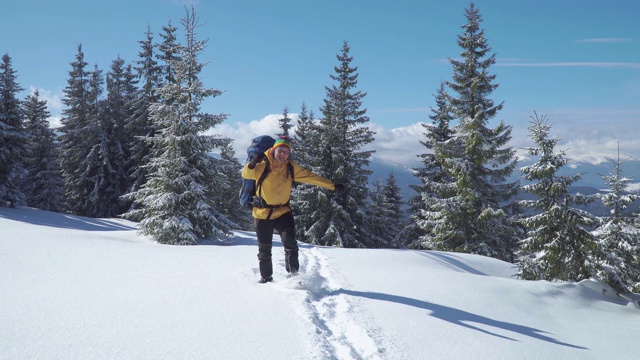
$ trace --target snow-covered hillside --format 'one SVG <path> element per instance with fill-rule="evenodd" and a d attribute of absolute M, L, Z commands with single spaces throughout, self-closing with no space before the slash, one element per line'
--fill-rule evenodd
<path fill-rule="evenodd" d="M 117 219 L 93 219 L 34 210 L 0 208 L 0 359 L 384 359 L 637 359 L 637 337 L 640 332 L 640 309 L 636 298 L 616 296 L 607 286 L 592 280 L 579 283 L 529 282 L 513 279 L 514 266 L 494 259 L 466 254 L 405 250 L 373 250 L 326 248 L 301 244 L 302 276 L 286 280 L 280 243 L 274 249 L 275 283 L 258 284 L 255 233 L 238 231 L 228 244 L 180 247 L 159 245 L 137 234 L 135 223 Z"/>

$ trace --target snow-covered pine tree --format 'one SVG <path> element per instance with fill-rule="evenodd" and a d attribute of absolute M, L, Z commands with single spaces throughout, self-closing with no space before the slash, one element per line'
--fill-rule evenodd
<path fill-rule="evenodd" d="M 23 90 L 17 81 L 17 72 L 13 68 L 11 58 L 8 54 L 4 54 L 0 63 L 0 206 L 6 205 L 12 207 L 22 206 L 26 204 L 26 196 L 22 190 L 27 172 L 25 168 L 27 152 L 27 145 L 28 136 L 23 123 L 24 117 L 21 103 L 16 95 Z"/>
<path fill-rule="evenodd" d="M 397 229 L 393 229 L 389 221 L 392 215 L 392 210 L 388 205 L 388 201 L 384 192 L 384 184 L 380 178 L 376 178 L 373 183 L 373 188 L 369 193 L 369 202 L 368 206 L 364 208 L 364 226 L 368 234 L 368 247 L 375 248 L 385 248 L 390 247 L 391 240 L 397 232 Z"/>
<path fill-rule="evenodd" d="M 63 173 L 66 203 L 65 207 L 67 211 L 78 214 L 84 214 L 84 202 L 88 195 L 92 184 L 86 185 L 79 169 L 82 161 L 86 158 L 94 140 L 87 129 L 93 120 L 91 107 L 95 105 L 90 97 L 89 82 L 92 75 L 86 68 L 88 64 L 85 60 L 81 45 L 78 45 L 78 51 L 75 57 L 75 61 L 71 62 L 71 68 L 66 87 L 63 91 L 65 95 L 61 101 L 65 106 L 62 113 L 60 132 L 60 150 L 61 164 Z"/>
<path fill-rule="evenodd" d="M 124 65 L 124 60 L 118 57 L 112 64 L 106 78 L 107 99 L 100 99 L 97 106 L 98 112 L 95 122 L 91 127 L 95 132 L 96 141 L 92 146 L 86 160 L 80 164 L 94 185 L 90 191 L 85 211 L 88 216 L 97 217 L 113 217 L 124 213 L 129 206 L 119 198 L 130 188 L 130 179 L 128 175 L 127 162 L 129 155 L 129 145 L 132 141 L 132 137 L 125 128 L 126 121 L 131 115 L 131 107 L 136 88 L 131 75 L 131 68 Z M 102 83 L 102 79 L 94 79 L 95 84 L 90 88 L 95 88 L 99 95 L 102 91 L 97 89 Z"/>
<path fill-rule="evenodd" d="M 138 55 L 139 59 L 135 63 L 135 69 L 141 86 L 136 90 L 137 92 L 131 105 L 132 114 L 126 123 L 125 128 L 132 137 L 129 146 L 129 150 L 130 156 L 127 165 L 127 172 L 131 178 L 131 183 L 128 193 L 137 191 L 147 181 L 146 166 L 149 162 L 150 146 L 151 143 L 144 139 L 154 136 L 155 130 L 149 115 L 149 108 L 150 104 L 158 102 L 158 98 L 156 91 L 159 87 L 159 77 L 162 70 L 155 58 L 153 41 L 153 37 L 151 31 L 147 29 L 145 40 L 139 41 L 141 49 Z M 136 206 L 133 201 L 130 206 Z"/>
<path fill-rule="evenodd" d="M 86 153 L 76 165 L 77 182 L 76 191 L 81 195 L 73 205 L 75 213 L 85 216 L 94 217 L 100 216 L 100 206 L 110 207 L 112 204 L 100 204 L 100 193 L 104 187 L 101 169 L 101 146 L 96 144 L 101 144 L 103 135 L 102 130 L 104 127 L 103 123 L 108 122 L 106 112 L 108 107 L 105 99 L 101 99 L 104 91 L 104 77 L 103 72 L 95 64 L 93 72 L 91 72 L 86 93 L 89 105 L 87 115 L 88 122 L 84 128 L 80 130 L 83 136 L 82 144 L 85 148 Z"/>
<path fill-rule="evenodd" d="M 403 221 L 404 213 L 402 209 L 402 197 L 400 193 L 400 189 L 397 185 L 396 178 L 391 172 L 384 183 L 380 178 L 376 178 L 373 184 L 374 188 L 369 193 L 370 198 L 369 205 L 365 209 L 365 219 L 366 229 L 369 235 L 369 241 L 368 246 L 375 248 L 396 248 L 400 246 L 398 237 L 400 229 L 403 228 Z"/>
<path fill-rule="evenodd" d="M 253 226 L 253 219 L 250 212 L 239 204 L 237 191 L 241 188 L 242 184 L 240 173 L 242 167 L 235 157 L 235 152 L 231 143 L 220 145 L 220 173 L 225 176 L 226 181 L 219 184 L 215 189 L 216 198 L 215 207 L 234 224 L 233 229 L 255 230 Z"/>
<path fill-rule="evenodd" d="M 442 214 L 448 206 L 446 199 L 451 198 L 455 193 L 454 189 L 455 185 L 453 177 L 447 174 L 442 166 L 443 157 L 441 149 L 453 136 L 453 131 L 450 127 L 450 122 L 454 119 L 451 113 L 444 83 L 441 83 L 440 87 L 434 97 L 436 106 L 432 108 L 429 117 L 433 124 L 421 124 L 425 130 L 425 140 L 420 142 L 428 152 L 418 155 L 423 165 L 422 167 L 413 169 L 415 175 L 422 184 L 409 186 L 418 194 L 409 200 L 411 222 L 403 231 L 402 237 L 409 241 L 409 247 L 424 249 L 439 248 L 446 250 L 452 250 L 447 247 L 446 240 L 437 238 L 441 229 L 447 225 Z"/>
<path fill-rule="evenodd" d="M 620 293 L 640 293 L 640 231 L 634 222 L 633 218 L 624 213 L 628 205 L 640 199 L 640 195 L 635 193 L 624 193 L 632 179 L 622 176 L 622 162 L 618 156 L 617 160 L 606 158 L 613 166 L 613 170 L 607 175 L 602 176 L 609 187 L 610 191 L 600 197 L 603 204 L 611 209 L 609 217 L 602 218 L 600 226 L 592 233 L 597 240 L 597 249 L 595 253 L 596 270 L 595 276 L 605 282 Z"/>
<path fill-rule="evenodd" d="M 179 46 L 176 34 L 177 29 L 169 20 L 168 24 L 162 27 L 162 32 L 159 34 L 163 41 L 157 45 L 159 52 L 156 58 L 161 61 L 160 73 L 158 74 L 160 83 L 175 83 L 174 74 L 174 70 L 172 66 L 173 63 L 180 61 L 180 55 L 178 52 Z"/>
<path fill-rule="evenodd" d="M 318 203 L 312 213 L 301 214 L 298 219 L 298 224 L 305 230 L 303 240 L 314 244 L 347 247 L 368 247 L 368 234 L 363 231 L 364 220 L 363 215 L 366 204 L 368 179 L 372 171 L 365 168 L 369 163 L 373 151 L 360 150 L 374 140 L 373 136 L 374 132 L 364 125 L 369 121 L 365 109 L 361 109 L 363 99 L 367 94 L 355 90 L 358 78 L 357 67 L 351 67 L 352 58 L 349 54 L 350 48 L 345 40 L 341 53 L 336 56 L 340 65 L 334 68 L 335 74 L 329 76 L 338 83 L 324 88 L 327 90 L 322 109 L 323 117 L 320 121 L 320 131 L 313 133 L 319 137 L 318 148 L 313 150 L 318 153 L 317 162 L 311 167 L 321 175 L 346 186 L 346 191 L 340 194 L 317 187 L 311 189 L 310 197 Z"/>
<path fill-rule="evenodd" d="M 390 229 L 391 235 L 389 246 L 396 248 L 401 247 L 404 240 L 404 238 L 400 238 L 400 231 L 405 227 L 406 219 L 406 215 L 403 207 L 406 203 L 404 202 L 394 173 L 390 173 L 386 180 L 383 189 L 387 202 L 387 206 L 391 211 L 387 221 Z"/>
<path fill-rule="evenodd" d="M 308 110 L 306 103 L 302 102 L 301 108 L 296 126 L 296 130 L 293 139 L 294 141 L 295 161 L 304 167 L 310 169 L 316 161 L 311 160 L 315 153 L 318 146 L 316 142 L 319 140 L 319 136 L 315 133 L 317 130 L 317 125 L 314 121 L 314 113 Z M 305 186 L 305 184 L 300 184 L 300 186 Z"/>
<path fill-rule="evenodd" d="M 590 278 L 594 270 L 593 252 L 597 245 L 587 227 L 595 224 L 596 219 L 590 213 L 573 207 L 577 205 L 586 205 L 594 200 L 582 195 L 572 195 L 569 190 L 570 185 L 581 179 L 581 174 L 570 176 L 557 176 L 560 169 L 569 163 L 564 151 L 554 152 L 559 139 L 549 138 L 550 126 L 545 116 L 539 117 L 535 115 L 529 127 L 530 135 L 536 146 L 527 149 L 529 155 L 533 157 L 540 156 L 535 164 L 520 169 L 524 179 L 531 183 L 523 186 L 523 190 L 535 196 L 534 200 L 520 200 L 522 206 L 536 211 L 532 214 L 520 220 L 528 230 L 528 236 L 521 241 L 521 251 L 518 264 L 519 268 L 517 276 L 526 280 L 571 280 L 578 281 Z"/>
<path fill-rule="evenodd" d="M 45 99 L 40 101 L 39 92 L 37 88 L 32 95 L 27 96 L 23 103 L 26 128 L 30 138 L 27 154 L 27 181 L 23 190 L 27 196 L 27 205 L 38 209 L 58 212 L 62 210 L 64 205 L 64 195 L 62 174 L 57 153 L 56 135 L 49 125 L 48 119 L 50 116 Z"/>
<path fill-rule="evenodd" d="M 452 80 L 445 83 L 453 92 L 448 94 L 452 113 L 460 122 L 454 127 L 454 138 L 444 147 L 442 165 L 446 172 L 455 178 L 455 195 L 447 201 L 455 202 L 439 215 L 448 228 L 438 229 L 439 239 L 447 240 L 443 246 L 451 250 L 474 253 L 512 261 L 518 234 L 512 220 L 513 200 L 518 191 L 518 182 L 507 182 L 517 163 L 514 150 L 506 145 L 511 139 L 511 128 L 501 121 L 496 128 L 489 128 L 488 123 L 502 107 L 502 103 L 497 105 L 489 97 L 498 84 L 493 83 L 496 76 L 489 73 L 489 69 L 495 62 L 495 54 L 486 57 L 491 49 L 479 24 L 482 20 L 478 10 L 472 3 L 465 13 L 468 22 L 462 26 L 464 31 L 458 38 L 462 60 L 449 59 L 454 71 Z"/>
<path fill-rule="evenodd" d="M 211 151 L 227 144 L 230 140 L 203 133 L 225 120 L 226 114 L 213 115 L 200 113 L 200 105 L 204 99 L 221 95 L 222 91 L 204 88 L 199 77 L 205 64 L 199 62 L 198 57 L 205 47 L 206 41 L 196 40 L 196 30 L 199 26 L 193 6 L 182 21 L 185 32 L 185 44 L 166 50 L 174 55 L 165 59 L 168 63 L 166 69 L 171 69 L 166 81 L 157 92 L 161 101 L 150 105 L 150 116 L 158 131 L 157 136 L 146 139 L 152 143 L 152 158 L 147 166 L 148 180 L 139 190 L 126 196 L 140 204 L 140 208 L 128 211 L 124 217 L 142 218 L 140 225 L 143 233 L 163 244 L 190 245 L 202 240 L 219 239 L 229 234 L 234 224 L 215 208 L 215 188 L 225 185 L 226 178 L 221 169 L 221 161 L 209 155 Z"/>
<path fill-rule="evenodd" d="M 289 130 L 294 126 L 292 125 L 291 124 L 292 120 L 289 116 L 289 111 L 288 106 L 285 105 L 283 109 L 282 116 L 282 117 L 278 119 L 279 126 L 282 130 L 282 133 L 281 133 L 277 135 L 285 136 L 289 136 Z"/>

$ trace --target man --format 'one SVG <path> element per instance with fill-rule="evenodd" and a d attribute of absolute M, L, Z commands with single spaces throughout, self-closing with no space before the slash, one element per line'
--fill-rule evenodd
<path fill-rule="evenodd" d="M 295 226 L 290 204 L 290 196 L 293 181 L 320 186 L 330 190 L 342 191 L 345 187 L 341 184 L 336 184 L 325 178 L 305 169 L 290 159 L 292 148 L 292 141 L 287 137 L 280 137 L 275 142 L 273 146 L 262 154 L 258 154 L 243 168 L 242 177 L 246 179 L 258 180 L 266 169 L 269 168 L 267 175 L 258 187 L 254 198 L 252 214 L 255 220 L 255 224 L 259 250 L 258 255 L 261 278 L 260 283 L 265 283 L 273 280 L 272 253 L 272 242 L 274 230 L 279 234 L 285 249 L 285 257 L 286 271 L 291 275 L 295 275 L 299 272 L 298 247 L 295 237 Z"/>

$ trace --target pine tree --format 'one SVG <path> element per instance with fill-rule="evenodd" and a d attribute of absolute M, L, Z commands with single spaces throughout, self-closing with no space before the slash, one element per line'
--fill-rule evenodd
<path fill-rule="evenodd" d="M 225 181 L 220 183 L 215 189 L 216 195 L 215 207 L 230 221 L 234 223 L 233 227 L 237 229 L 254 230 L 253 225 L 253 219 L 250 212 L 239 204 L 237 191 L 242 187 L 242 179 L 239 175 L 242 167 L 235 157 L 235 152 L 231 143 L 229 142 L 220 147 L 220 160 L 221 158 L 220 173 L 225 176 Z"/>
<path fill-rule="evenodd" d="M 391 209 L 387 206 L 388 202 L 384 192 L 384 184 L 380 178 L 376 178 L 373 183 L 373 189 L 369 193 L 369 206 L 365 207 L 365 222 L 364 224 L 368 234 L 368 246 L 372 248 L 383 248 L 390 247 L 391 239 L 394 231 L 389 224 L 389 220 L 392 215 Z"/>
<path fill-rule="evenodd" d="M 111 207 L 112 203 L 104 203 L 103 192 L 109 185 L 105 180 L 105 168 L 110 166 L 102 163 L 109 160 L 105 156 L 105 148 L 109 135 L 104 133 L 104 128 L 109 128 L 108 109 L 107 99 L 102 99 L 105 79 L 102 70 L 95 65 L 88 80 L 86 94 L 88 106 L 85 126 L 78 130 L 82 137 L 80 140 L 81 152 L 83 156 L 78 158 L 78 162 L 74 164 L 76 177 L 73 190 L 77 197 L 72 205 L 72 211 L 80 215 L 92 217 L 112 216 L 111 212 L 107 211 L 110 215 L 102 214 L 103 209 Z"/>
<path fill-rule="evenodd" d="M 282 133 L 281 133 L 277 135 L 285 136 L 289 137 L 289 130 L 294 126 L 292 125 L 291 124 L 292 120 L 289 116 L 289 111 L 288 106 L 285 105 L 283 109 L 282 118 L 278 118 L 279 126 L 282 130 Z"/>
<path fill-rule="evenodd" d="M 84 55 L 81 45 L 78 45 L 78 50 L 67 80 L 67 86 L 64 90 L 65 96 L 62 101 L 66 107 L 63 111 L 62 126 L 59 130 L 61 134 L 60 139 L 60 152 L 64 183 L 66 203 L 66 209 L 72 213 L 83 214 L 84 200 L 88 198 L 91 184 L 85 184 L 80 169 L 81 162 L 86 158 L 94 140 L 90 135 L 89 126 L 92 121 L 92 112 L 91 108 L 94 104 L 90 98 L 89 83 L 92 73 L 86 70 L 87 62 L 84 61 Z"/>
<path fill-rule="evenodd" d="M 135 69 L 141 85 L 134 97 L 131 106 L 132 113 L 125 126 L 126 130 L 132 137 L 129 146 L 130 157 L 127 166 L 127 172 L 130 176 L 131 185 L 127 192 L 135 192 L 147 181 L 146 166 L 149 161 L 150 146 L 151 142 L 145 140 L 155 135 L 155 130 L 149 116 L 149 105 L 158 101 L 158 97 L 156 91 L 159 86 L 159 77 L 162 69 L 154 58 L 154 49 L 152 32 L 148 29 L 146 33 L 146 39 L 139 42 L 141 46 L 141 50 L 138 54 L 139 58 L 135 63 L 137 65 Z"/>
<path fill-rule="evenodd" d="M 622 176 L 621 161 L 618 156 L 618 160 L 607 158 L 614 168 L 609 175 L 602 176 L 611 191 L 601 196 L 602 203 L 611 209 L 610 216 L 602 219 L 602 224 L 592 233 L 597 239 L 597 250 L 595 255 L 596 267 L 595 276 L 608 284 L 620 293 L 640 292 L 640 231 L 635 225 L 632 217 L 625 216 L 624 212 L 629 204 L 640 199 L 640 195 L 632 193 L 623 193 L 632 180 Z"/>
<path fill-rule="evenodd" d="M 163 39 L 161 43 L 157 45 L 159 52 L 157 57 L 162 63 L 160 68 L 159 79 L 160 83 L 175 83 L 173 64 L 180 61 L 180 55 L 178 54 L 180 46 L 177 42 L 176 31 L 178 29 L 169 22 L 167 25 L 162 27 L 162 31 L 159 36 Z"/>
<path fill-rule="evenodd" d="M 88 216 L 97 217 L 113 217 L 121 214 L 129 207 L 120 200 L 120 196 L 126 193 L 130 185 L 126 164 L 129 154 L 128 149 L 131 139 L 124 126 L 131 113 L 129 106 L 132 101 L 134 90 L 131 76 L 127 75 L 123 59 L 119 58 L 112 62 L 111 68 L 106 79 L 107 87 L 107 98 L 99 100 L 97 104 L 97 115 L 90 127 L 96 139 L 85 160 L 81 163 L 85 176 L 93 183 L 93 187 L 89 192 L 89 196 L 86 200 L 87 207 L 83 210 Z M 95 98 L 99 98 L 103 81 L 100 71 L 95 71 L 91 87 L 96 94 Z"/>
<path fill-rule="evenodd" d="M 400 238 L 400 232 L 403 227 L 404 229 L 405 217 L 405 212 L 403 209 L 404 203 L 395 175 L 391 172 L 386 180 L 383 190 L 386 200 L 386 206 L 390 212 L 388 219 L 388 225 L 390 230 L 389 234 L 390 238 L 389 247 L 400 247 L 404 238 Z"/>
<path fill-rule="evenodd" d="M 421 124 L 425 130 L 426 140 L 420 142 L 428 152 L 418 155 L 423 165 L 421 168 L 413 168 L 414 174 L 422 184 L 409 186 L 418 194 L 409 200 L 410 211 L 412 220 L 402 233 L 402 238 L 408 239 L 410 247 L 426 249 L 439 245 L 441 242 L 435 240 L 440 228 L 447 225 L 442 221 L 444 217 L 440 215 L 446 205 L 445 199 L 452 197 L 454 193 L 454 179 L 446 173 L 442 166 L 443 158 L 441 149 L 453 136 L 453 131 L 450 127 L 450 122 L 454 119 L 451 113 L 445 88 L 442 82 L 435 96 L 436 107 L 432 108 L 432 114 L 428 116 L 432 121 L 432 125 Z"/>
<path fill-rule="evenodd" d="M 3 54 L 0 66 L 0 206 L 5 205 L 12 207 L 22 206 L 26 204 L 26 197 L 22 189 L 25 178 L 27 172 L 25 168 L 27 152 L 26 145 L 28 138 L 23 122 L 24 116 L 20 101 L 17 97 L 18 93 L 23 90 L 17 82 L 17 72 L 13 69 L 11 58 L 8 54 Z"/>
<path fill-rule="evenodd" d="M 530 184 L 523 186 L 523 190 L 535 195 L 536 199 L 519 201 L 524 207 L 533 209 L 537 212 L 521 220 L 528 230 L 528 237 L 522 240 L 518 276 L 526 280 L 570 280 L 579 281 L 590 278 L 594 270 L 594 263 L 592 256 L 596 244 L 587 227 L 595 224 L 595 218 L 587 212 L 573 207 L 577 205 L 586 205 L 594 200 L 582 195 L 572 195 L 569 190 L 570 185 L 581 179 L 581 175 L 565 176 L 557 176 L 558 171 L 570 162 L 563 151 L 554 153 L 558 138 L 549 138 L 550 127 L 545 116 L 540 118 L 536 115 L 529 127 L 531 137 L 537 146 L 527 149 L 530 156 L 540 156 L 534 165 L 522 167 L 520 170 L 524 177 Z"/>
<path fill-rule="evenodd" d="M 369 239 L 368 246 L 376 248 L 396 248 L 400 246 L 399 239 L 399 232 L 402 227 L 403 218 L 402 199 L 394 174 L 390 173 L 384 184 L 380 178 L 376 179 L 373 184 L 374 188 L 370 193 L 370 204 L 365 210 L 366 228 L 369 235 Z"/>
<path fill-rule="evenodd" d="M 204 88 L 199 76 L 205 64 L 198 61 L 207 41 L 198 41 L 195 36 L 198 23 L 193 7 L 182 21 L 185 32 L 185 44 L 171 49 L 173 55 L 165 68 L 171 70 L 168 80 L 158 89 L 159 101 L 150 105 L 150 116 L 158 131 L 157 136 L 146 139 L 152 144 L 152 158 L 147 166 L 148 180 L 139 190 L 125 196 L 139 203 L 140 208 L 128 211 L 124 216 L 142 219 L 140 224 L 142 232 L 165 244 L 190 245 L 202 240 L 217 239 L 229 234 L 233 225 L 214 205 L 217 199 L 215 189 L 226 184 L 226 178 L 220 169 L 221 161 L 209 155 L 212 150 L 226 145 L 230 140 L 203 133 L 225 120 L 226 114 L 214 115 L 200 113 L 200 105 L 204 99 L 221 95 L 222 91 Z"/>
<path fill-rule="evenodd" d="M 472 3 L 465 13 L 468 21 L 462 34 L 458 36 L 458 44 L 462 49 L 462 61 L 449 59 L 454 71 L 453 81 L 445 83 L 456 95 L 448 94 L 452 113 L 460 122 L 454 127 L 454 137 L 442 150 L 442 165 L 445 171 L 455 179 L 455 195 L 447 199 L 438 217 L 446 227 L 438 230 L 435 241 L 440 249 L 474 253 L 512 261 L 518 234 L 512 220 L 515 210 L 512 201 L 520 185 L 516 182 L 505 182 L 516 166 L 515 150 L 505 145 L 511 140 L 511 128 L 502 122 L 494 129 L 488 128 L 488 121 L 497 115 L 503 104 L 495 105 L 489 96 L 498 85 L 493 83 L 496 76 L 489 73 L 489 67 L 495 63 L 495 54 L 485 57 L 491 49 L 479 25 L 482 20 L 478 10 Z"/>
<path fill-rule="evenodd" d="M 46 107 L 46 101 L 39 98 L 39 91 L 35 90 L 33 94 L 26 97 L 24 104 L 24 109 L 27 131 L 30 137 L 28 149 L 27 164 L 27 181 L 24 188 L 27 198 L 27 205 L 38 209 L 58 212 L 62 210 L 64 205 L 64 195 L 62 175 L 56 146 L 56 136 L 53 130 L 49 128 L 48 118 L 51 116 Z"/>
<path fill-rule="evenodd" d="M 364 222 L 363 213 L 367 198 L 367 184 L 371 171 L 366 169 L 373 151 L 360 150 L 373 141 L 373 132 L 363 125 L 369 121 L 365 109 L 361 109 L 363 99 L 367 94 L 355 90 L 358 78 L 357 67 L 351 67 L 352 58 L 349 54 L 350 49 L 348 43 L 344 42 L 341 53 L 337 57 L 340 64 L 335 69 L 335 74 L 329 77 L 338 83 L 326 88 L 324 106 L 320 108 L 324 116 L 320 121 L 320 130 L 315 135 L 319 137 L 318 146 L 315 150 L 319 153 L 311 169 L 318 169 L 319 174 L 332 180 L 336 183 L 344 183 L 347 190 L 339 195 L 317 187 L 311 190 L 309 196 L 317 206 L 312 211 L 298 216 L 298 223 L 304 230 L 304 241 L 316 244 L 346 247 L 367 247 L 368 234 L 362 231 Z"/>

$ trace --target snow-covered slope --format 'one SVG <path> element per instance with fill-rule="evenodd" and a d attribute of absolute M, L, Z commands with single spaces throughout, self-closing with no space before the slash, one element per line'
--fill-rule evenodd
<path fill-rule="evenodd" d="M 28 209 L 0 209 L 0 359 L 472 359 L 636 359 L 640 317 L 637 299 L 616 296 L 608 287 L 595 281 L 572 283 L 525 282 L 512 277 L 515 270 L 512 264 L 474 255 L 412 250 L 373 250 L 326 248 L 301 244 L 302 276 L 286 280 L 282 247 L 278 241 L 274 249 L 275 283 L 258 284 L 255 233 L 238 231 L 228 244 L 183 247 L 160 245 L 138 234 L 134 223 L 116 219 L 91 219 Z"/>

